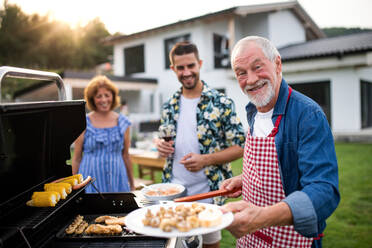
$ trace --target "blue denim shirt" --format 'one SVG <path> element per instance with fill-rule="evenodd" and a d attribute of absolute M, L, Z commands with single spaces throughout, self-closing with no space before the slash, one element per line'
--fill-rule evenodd
<path fill-rule="evenodd" d="M 309 98 L 294 90 L 287 104 L 288 89 L 288 85 L 283 78 L 281 84 L 278 99 L 274 109 L 272 119 L 274 125 L 279 114 L 283 115 L 278 132 L 275 137 L 275 143 L 278 154 L 279 166 L 284 190 L 286 197 L 283 201 L 288 204 L 292 212 L 295 230 L 306 237 L 316 237 L 323 232 L 326 226 L 325 220 L 334 212 L 340 200 L 340 196 L 338 188 L 338 168 L 332 133 L 329 126 L 325 115 L 319 105 Z M 246 107 L 248 123 L 250 128 L 250 132 L 253 133 L 254 119 L 258 109 L 250 102 Z M 321 247 L 321 239 L 314 242 L 312 247 Z"/>

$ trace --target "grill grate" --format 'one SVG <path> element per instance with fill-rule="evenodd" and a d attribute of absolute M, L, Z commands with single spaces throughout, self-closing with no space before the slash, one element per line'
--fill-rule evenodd
<path fill-rule="evenodd" d="M 41 208 L 25 206 L 25 202 L 17 208 L 12 214 L 7 216 L 2 219 L 1 227 L 10 227 L 36 229 L 45 222 L 57 212 L 62 209 L 69 202 L 75 198 L 78 194 L 84 190 L 86 186 L 78 190 L 71 192 L 66 199 L 59 201 L 55 207 L 47 207 Z"/>
<path fill-rule="evenodd" d="M 87 239 L 85 240 L 94 239 L 111 239 L 111 240 L 124 237 L 129 238 L 141 238 L 146 237 L 146 236 L 134 232 L 128 229 L 127 227 L 123 226 L 123 230 L 120 234 L 112 235 L 89 235 L 84 233 L 82 234 L 67 234 L 65 233 L 65 229 L 72 223 L 73 219 L 69 221 L 67 225 L 66 225 L 57 233 L 56 237 L 60 239 L 72 240 L 81 239 Z M 81 215 L 83 216 L 85 221 L 90 225 L 91 224 L 95 224 L 95 220 L 99 215 Z M 125 214 L 105 214 L 103 215 L 120 216 L 125 216 Z"/>
<path fill-rule="evenodd" d="M 75 198 L 76 194 L 77 195 L 84 190 L 86 186 L 76 191 L 71 192 L 71 193 L 66 199 L 59 201 L 55 207 L 43 208 L 39 208 L 41 209 L 36 216 L 30 220 L 26 227 L 31 227 L 29 228 L 35 229 L 39 227 L 42 224 L 50 217 L 55 214 L 58 210 L 62 209 L 68 202 Z"/>
<path fill-rule="evenodd" d="M 124 226 L 122 234 L 113 236 L 83 235 L 65 235 L 65 229 L 73 220 L 79 212 L 88 223 L 93 223 L 95 218 L 101 215 L 123 216 L 134 208 L 138 207 L 135 203 L 133 194 L 126 193 L 110 194 L 103 194 L 104 200 L 100 194 L 84 194 L 83 189 L 74 191 L 65 200 L 61 200 L 54 208 L 35 208 L 26 206 L 24 203 L 15 210 L 11 214 L 1 219 L 0 228 L 0 248 L 4 242 L 5 247 L 9 247 L 72 248 L 118 247 L 129 248 L 165 248 L 168 244 L 168 238 L 161 238 L 151 237 L 129 231 Z M 123 205 L 117 203 L 123 201 Z"/>

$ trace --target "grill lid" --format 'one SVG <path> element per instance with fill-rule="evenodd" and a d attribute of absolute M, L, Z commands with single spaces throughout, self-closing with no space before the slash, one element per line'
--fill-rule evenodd
<path fill-rule="evenodd" d="M 44 102 L 13 104 L 6 104 L 0 105 L 0 182 L 3 189 L 0 195 L 0 216 L 6 206 L 11 200 L 20 196 L 24 192 L 33 188 L 43 182 L 56 178 L 71 175 L 71 166 L 66 164 L 66 160 L 70 160 L 70 146 L 85 128 L 86 124 L 85 113 L 85 101 L 58 101 L 56 102 Z"/>
<path fill-rule="evenodd" d="M 12 209 L 12 204 L 17 204 L 17 199 L 27 196 L 29 197 L 29 191 L 41 184 L 49 181 L 53 178 L 71 174 L 71 168 L 66 165 L 66 160 L 70 158 L 70 153 L 69 149 L 71 144 L 85 128 L 86 125 L 84 101 L 65 101 L 66 97 L 64 85 L 60 76 L 56 73 L 5 66 L 0 66 L 0 187 L 4 189 L 0 195 L 0 217 L 6 212 L 6 208 Z M 38 80 L 45 81 L 55 81 L 58 88 L 59 101 L 25 103 L 1 104 L 1 83 L 6 77 Z M 26 199 L 18 199 L 23 202 Z"/>

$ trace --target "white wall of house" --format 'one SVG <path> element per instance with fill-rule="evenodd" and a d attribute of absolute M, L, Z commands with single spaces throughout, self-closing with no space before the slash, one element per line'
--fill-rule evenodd
<path fill-rule="evenodd" d="M 280 47 L 291 44 L 295 43 L 306 42 L 306 35 L 305 30 L 303 26 L 296 16 L 289 9 L 284 11 L 279 11 L 271 13 L 263 13 L 250 15 L 243 17 L 235 18 L 236 22 L 235 31 L 236 36 L 235 39 L 237 41 L 242 38 L 249 35 L 254 35 L 266 37 L 272 41 L 275 46 Z"/>
<path fill-rule="evenodd" d="M 266 13 L 261 13 L 259 14 L 254 14 L 243 17 L 235 18 L 236 20 L 235 36 L 235 41 L 237 41 L 242 38 L 249 35 L 256 35 L 260 36 L 267 37 L 269 36 L 268 23 L 268 14 Z"/>
<path fill-rule="evenodd" d="M 197 30 L 191 37 L 192 41 L 197 45 L 199 52 L 200 57 L 203 61 L 202 70 L 203 68 L 203 74 L 206 73 L 216 72 L 214 65 L 213 37 L 213 34 L 223 35 L 224 36 L 229 37 L 228 28 L 228 23 L 226 19 L 219 21 L 207 24 L 200 24 Z"/>
<path fill-rule="evenodd" d="M 245 16 L 234 17 L 235 25 L 234 31 L 235 37 L 229 37 L 229 19 L 221 19 L 210 22 L 194 21 L 196 22 L 186 24 L 180 28 L 169 28 L 163 32 L 141 38 L 129 40 L 114 46 L 114 74 L 120 76 L 125 76 L 124 67 L 124 48 L 141 45 L 144 44 L 145 63 L 145 72 L 132 74 L 135 77 L 146 77 L 158 79 L 158 90 L 151 92 L 143 92 L 138 96 L 139 100 L 129 99 L 128 105 L 136 104 L 136 108 L 131 107 L 140 113 L 146 113 L 144 117 L 148 116 L 148 109 L 151 94 L 154 94 L 154 109 L 153 118 L 160 115 L 161 107 L 161 103 L 165 101 L 181 86 L 172 70 L 165 68 L 165 63 L 164 40 L 174 37 L 190 34 L 190 40 L 198 46 L 200 57 L 203 61 L 201 72 L 201 78 L 212 88 L 224 89 L 227 95 L 235 101 L 236 107 L 236 111 L 247 129 L 245 107 L 248 102 L 247 98 L 241 91 L 233 75 L 231 69 L 214 69 L 213 33 L 224 35 L 236 41 L 248 35 L 257 35 L 272 38 L 277 45 L 301 41 L 305 40 L 305 31 L 296 18 L 292 15 L 290 11 L 278 11 L 280 12 L 268 13 L 252 14 Z M 285 23 L 286 32 L 283 32 L 283 26 L 279 23 Z"/>
<path fill-rule="evenodd" d="M 288 11 L 281 11 L 269 14 L 268 19 L 268 30 L 269 35 L 268 37 L 273 43 L 273 44 L 279 48 L 289 44 L 304 42 L 306 41 L 306 34 L 304 29 L 302 25 L 298 19 L 294 16 L 293 12 L 286 10 Z"/>
<path fill-rule="evenodd" d="M 342 58 L 311 59 L 283 64 L 283 75 L 288 83 L 307 83 L 323 81 L 330 81 L 330 93 L 332 128 L 334 133 L 353 132 L 357 132 L 361 130 L 361 105 L 360 82 L 362 80 L 372 82 L 372 65 L 367 64 L 365 59 L 366 55 L 355 55 Z"/>
<path fill-rule="evenodd" d="M 141 91 L 120 91 L 120 93 L 119 93 L 121 98 L 126 100 L 128 108 L 128 112 L 131 113 L 135 113 L 140 111 L 141 110 L 140 108 L 141 104 L 139 101 L 141 95 Z M 148 112 L 150 111 L 145 111 Z"/>
<path fill-rule="evenodd" d="M 234 100 L 237 113 L 246 129 L 248 128 L 245 109 L 249 99 L 241 91 L 231 69 L 214 69 L 213 34 L 225 35 L 235 41 L 248 35 L 258 35 L 267 37 L 273 41 L 276 46 L 281 47 L 287 45 L 306 41 L 305 29 L 295 15 L 289 10 L 274 12 L 235 17 L 234 33 L 236 37 L 229 37 L 229 19 L 221 19 L 210 22 L 195 21 L 176 28 L 169 28 L 151 35 L 126 41 L 114 46 L 114 74 L 120 76 L 124 76 L 124 48 L 144 44 L 145 64 L 145 72 L 133 74 L 132 76 L 154 78 L 158 79 L 158 88 L 154 91 L 143 91 L 138 95 L 129 99 L 129 104 L 137 104 L 136 109 L 141 117 L 135 117 L 153 119 L 160 118 L 161 105 L 181 86 L 172 70 L 165 68 L 165 61 L 164 40 L 189 34 L 191 41 L 197 45 L 200 53 L 200 57 L 203 61 L 201 72 L 201 77 L 210 87 L 225 90 L 226 94 Z M 372 72 L 371 63 L 366 62 L 369 58 L 372 62 L 372 56 L 360 55 L 356 56 L 348 56 L 341 59 L 333 58 L 311 59 L 302 61 L 288 62 L 283 63 L 283 73 L 286 80 L 290 83 L 307 83 L 323 81 L 330 81 L 331 126 L 334 132 L 344 132 L 357 131 L 361 130 L 360 79 L 372 82 Z M 153 95 L 154 112 L 149 113 L 151 95 Z"/>
<path fill-rule="evenodd" d="M 361 126 L 361 108 L 360 101 L 361 103 L 360 90 L 360 81 L 353 68 L 346 68 L 342 70 L 336 70 L 330 71 L 332 78 L 332 87 L 333 99 L 332 104 L 334 121 L 333 124 L 335 132 L 352 131 L 356 131 L 360 130 Z"/>

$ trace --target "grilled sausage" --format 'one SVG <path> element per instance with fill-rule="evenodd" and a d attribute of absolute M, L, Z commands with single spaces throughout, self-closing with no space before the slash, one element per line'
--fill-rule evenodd
<path fill-rule="evenodd" d="M 79 184 L 72 186 L 72 189 L 75 190 L 79 189 L 87 185 L 91 179 L 91 176 L 88 176 L 86 179 Z"/>

